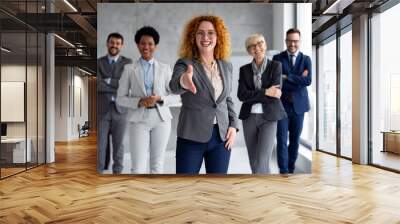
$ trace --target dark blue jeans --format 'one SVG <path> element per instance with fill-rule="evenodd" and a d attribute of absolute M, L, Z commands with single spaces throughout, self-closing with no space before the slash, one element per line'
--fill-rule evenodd
<path fill-rule="evenodd" d="M 213 132 L 210 140 L 206 143 L 202 143 L 181 138 L 177 137 L 176 164 L 176 174 L 198 174 L 202 165 L 203 158 L 205 162 L 206 173 L 226 174 L 228 170 L 229 163 L 231 151 L 225 148 L 225 142 L 221 140 L 219 133 L 218 126 L 214 124 Z"/>
<path fill-rule="evenodd" d="M 300 141 L 300 137 L 302 130 L 303 126 L 304 114 L 296 114 L 293 107 L 293 103 L 284 103 L 285 110 L 287 114 L 287 118 L 278 121 L 277 134 L 277 150 L 278 164 L 281 174 L 293 173 L 295 168 L 295 164 L 298 154 L 298 150 Z M 288 136 L 289 132 L 289 145 L 287 144 Z"/>

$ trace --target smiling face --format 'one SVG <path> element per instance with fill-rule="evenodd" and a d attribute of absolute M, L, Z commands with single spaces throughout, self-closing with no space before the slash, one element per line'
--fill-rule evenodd
<path fill-rule="evenodd" d="M 289 33 L 286 38 L 286 42 L 287 48 L 289 52 L 294 54 L 295 53 L 299 50 L 300 44 L 300 37 L 299 33 Z"/>
<path fill-rule="evenodd" d="M 256 38 L 251 39 L 247 48 L 249 54 L 258 62 L 262 61 L 264 59 L 267 48 L 267 45 L 264 38 L 260 37 L 256 37 Z"/>
<path fill-rule="evenodd" d="M 123 45 L 122 40 L 122 39 L 114 37 L 110 37 L 110 38 L 107 43 L 108 54 L 113 57 L 119 54 L 121 50 Z"/>
<path fill-rule="evenodd" d="M 157 46 L 152 36 L 147 35 L 143 35 L 137 45 L 139 51 L 143 59 L 147 61 L 152 59 Z"/>
<path fill-rule="evenodd" d="M 196 33 L 196 44 L 201 55 L 202 54 L 212 52 L 213 52 L 217 42 L 217 33 L 212 23 L 208 21 L 202 21 L 200 24 Z"/>

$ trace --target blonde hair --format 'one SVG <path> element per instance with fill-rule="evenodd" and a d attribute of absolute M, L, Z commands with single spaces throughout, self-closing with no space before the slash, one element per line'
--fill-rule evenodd
<path fill-rule="evenodd" d="M 265 44 L 267 44 L 264 36 L 261 34 L 255 33 L 257 34 L 253 34 L 248 37 L 245 42 L 246 51 L 249 53 L 250 53 L 249 51 L 249 47 L 255 39 L 256 40 L 261 39 L 263 40 Z"/>
<path fill-rule="evenodd" d="M 211 22 L 216 30 L 217 36 L 217 41 L 216 45 L 214 49 L 214 55 L 215 59 L 221 60 L 226 59 L 230 57 L 230 36 L 226 26 L 221 18 L 217 16 L 209 15 L 205 15 L 201 16 L 198 16 L 191 19 L 186 25 L 183 33 L 180 47 L 179 52 L 179 56 L 182 58 L 190 58 L 199 59 L 199 52 L 198 48 L 196 44 L 196 33 L 198 29 L 201 22 L 206 21 Z"/>

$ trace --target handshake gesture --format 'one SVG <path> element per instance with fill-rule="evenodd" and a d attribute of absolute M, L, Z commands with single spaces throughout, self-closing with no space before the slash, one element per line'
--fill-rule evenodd
<path fill-rule="evenodd" d="M 193 81 L 193 67 L 192 65 L 188 65 L 187 70 L 182 75 L 180 78 L 180 84 L 182 87 L 183 88 L 193 93 L 194 94 L 196 94 L 197 90 L 195 85 Z"/>
<path fill-rule="evenodd" d="M 153 96 L 144 97 L 146 98 L 141 98 L 138 104 L 140 108 L 141 107 L 146 107 L 146 108 L 150 107 L 154 107 L 158 101 L 159 102 L 161 99 L 161 97 L 156 95 L 151 95 Z"/>

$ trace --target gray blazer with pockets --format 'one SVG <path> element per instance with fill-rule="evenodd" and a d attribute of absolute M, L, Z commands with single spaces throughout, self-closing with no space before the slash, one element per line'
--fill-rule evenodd
<path fill-rule="evenodd" d="M 215 100 L 213 87 L 207 76 L 203 67 L 196 59 L 179 59 L 175 64 L 172 78 L 169 85 L 172 92 L 181 95 L 182 105 L 179 117 L 177 132 L 178 137 L 198 142 L 204 143 L 209 141 L 212 134 L 214 117 L 216 116 L 219 129 L 219 133 L 222 140 L 226 142 L 226 134 L 229 127 L 237 128 L 238 122 L 232 99 L 230 95 L 232 90 L 232 64 L 223 60 L 217 60 L 224 87 L 220 96 Z M 186 71 L 189 64 L 193 65 L 193 80 L 197 90 L 196 95 L 182 88 L 180 84 L 180 76 Z"/>

